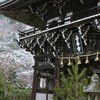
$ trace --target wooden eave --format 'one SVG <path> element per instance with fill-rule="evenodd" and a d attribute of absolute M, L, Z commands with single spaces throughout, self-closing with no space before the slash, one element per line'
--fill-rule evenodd
<path fill-rule="evenodd" d="M 31 26 L 35 26 L 39 28 L 41 28 L 41 27 L 46 25 L 46 23 L 42 20 L 40 20 L 42 19 L 35 14 L 32 14 L 19 10 L 15 11 L 2 12 L 2 14 L 6 16 L 12 18 L 10 19 L 14 19 L 20 22 L 27 24 Z M 31 18 L 31 16 L 32 16 L 32 17 Z"/>
<path fill-rule="evenodd" d="M 27 6 L 30 5 L 36 5 L 40 2 L 43 0 L 14 0 L 13 0 L 10 2 L 5 3 L 7 2 L 4 3 L 0 3 L 0 10 L 5 10 L 3 11 L 8 10 L 6 11 L 18 10 L 22 9 Z M 42 1 L 46 1 L 44 0 Z"/>
<path fill-rule="evenodd" d="M 41 15 L 38 15 L 35 11 L 34 13 L 34 9 L 36 10 L 37 7 L 39 7 L 44 4 L 50 1 L 54 2 L 52 1 L 54 0 L 13 0 L 11 1 L 16 3 L 7 4 L 0 6 L 0 12 L 4 15 L 11 18 L 26 24 L 36 27 L 40 29 L 44 29 L 42 28 L 46 27 L 46 21 L 43 20 L 40 16 Z M 59 15 L 57 11 L 56 10 L 52 10 L 55 8 L 50 9 L 51 8 L 51 5 L 49 9 L 50 10 L 49 13 L 48 17 L 47 21 L 48 20 L 55 17 L 55 16 L 58 17 Z M 66 1 L 67 3 L 69 2 L 71 3 L 68 9 L 72 10 L 73 11 L 75 9 L 77 9 L 74 11 L 78 11 L 76 10 L 78 9 L 74 8 L 73 4 L 74 4 L 73 0 L 67 0 L 63 0 L 64 2 Z M 87 7 L 88 2 L 92 3 L 90 4 L 91 6 L 95 4 L 93 4 L 94 2 L 94 0 L 90 0 L 88 1 L 84 0 L 86 3 L 86 7 L 88 10 L 88 5 Z M 84 7 L 83 5 L 82 7 L 80 6 L 83 11 Z M 67 7 L 66 10 L 65 15 L 67 11 Z M 79 3 L 78 6 L 80 5 Z M 32 11 L 31 9 L 32 6 Z M 55 12 L 52 12 L 53 11 Z"/>
<path fill-rule="evenodd" d="M 41 27 L 46 25 L 44 21 L 42 20 L 41 19 L 38 15 L 37 17 L 37 14 L 33 13 L 31 13 L 29 8 L 27 7 L 30 5 L 35 5 L 39 2 L 37 1 L 42 1 L 40 0 L 19 0 L 18 2 L 9 4 L 10 5 L 7 4 L 0 6 L 1 14 L 6 15 L 4 16 L 10 17 L 10 18 L 21 22 L 27 24 L 31 26 L 35 26 L 39 28 L 41 28 Z"/>
<path fill-rule="evenodd" d="M 38 32 L 34 34 L 27 35 L 22 37 L 20 37 L 20 40 L 28 39 L 29 38 L 33 37 L 33 38 L 44 35 L 45 34 L 47 34 L 52 31 L 66 28 L 71 28 L 79 26 L 81 24 L 85 23 L 85 24 L 90 22 L 97 18 L 100 18 L 100 13 L 98 13 L 98 14 L 87 17 L 74 21 L 70 22 L 66 24 L 61 25 L 51 28 Z M 33 33 L 33 31 L 29 31 L 31 32 L 30 33 Z M 26 34 L 28 34 L 30 32 L 27 33 L 26 31 Z"/>

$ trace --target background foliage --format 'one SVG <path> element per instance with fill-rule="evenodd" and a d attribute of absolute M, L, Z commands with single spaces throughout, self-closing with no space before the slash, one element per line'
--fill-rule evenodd
<path fill-rule="evenodd" d="M 31 100 L 31 89 L 19 88 L 21 87 L 25 87 L 24 84 L 19 83 L 21 82 L 17 83 L 19 82 L 15 83 L 15 80 L 13 84 L 12 80 L 13 79 L 11 78 L 12 79 L 10 81 L 9 76 L 7 78 L 5 75 L 2 71 L 1 69 L 0 71 L 0 100 Z M 18 87 L 15 88 L 17 89 L 14 88 L 15 86 L 14 84 L 19 84 Z M 11 76 L 11 75 L 10 73 L 10 77 L 11 77 L 13 76 Z"/>

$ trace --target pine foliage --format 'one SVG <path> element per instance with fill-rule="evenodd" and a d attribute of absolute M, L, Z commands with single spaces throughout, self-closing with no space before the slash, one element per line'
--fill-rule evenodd
<path fill-rule="evenodd" d="M 84 97 L 87 97 L 86 96 L 83 92 L 83 86 L 86 86 L 87 85 L 89 81 L 89 77 L 85 78 L 82 77 L 85 75 L 85 74 L 87 70 L 86 68 L 85 68 L 80 71 L 78 66 L 77 64 L 75 65 L 73 65 L 73 63 L 71 68 L 68 68 L 68 72 L 69 76 L 67 79 L 63 72 L 61 72 L 60 84 L 57 84 L 57 86 L 54 90 L 56 94 L 57 95 L 53 97 L 53 100 L 60 100 L 58 99 L 63 100 L 84 100 Z M 85 98 L 85 99 L 85 100 L 87 99 Z"/>
<path fill-rule="evenodd" d="M 3 73 L 2 72 L 1 70 L 0 73 L 0 100 L 10 100 L 11 96 L 12 98 L 12 93 L 13 89 L 12 85 L 8 83 L 7 82 L 6 78 L 5 78 Z"/>

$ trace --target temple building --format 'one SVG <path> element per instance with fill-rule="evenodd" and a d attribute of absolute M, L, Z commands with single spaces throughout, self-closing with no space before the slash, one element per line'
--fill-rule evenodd
<path fill-rule="evenodd" d="M 71 62 L 75 62 L 77 59 L 80 68 L 87 67 L 88 71 L 88 75 L 92 75 L 94 71 L 99 75 L 100 75 L 100 62 L 99 58 L 100 54 L 100 1 L 98 0 L 2 0 L 0 4 L 0 12 L 4 15 L 16 20 L 32 26 L 34 27 L 30 30 L 26 30 L 23 32 L 20 31 L 19 36 L 20 34 L 20 39 L 19 43 L 20 47 L 25 49 L 27 51 L 31 52 L 31 53 L 35 59 L 35 65 L 33 66 L 34 70 L 33 85 L 32 100 L 41 100 L 41 97 L 44 97 L 43 100 L 52 100 L 52 96 L 54 92 L 53 89 L 59 81 L 59 73 L 62 71 L 67 74 L 66 69 L 67 68 L 71 67 Z"/>

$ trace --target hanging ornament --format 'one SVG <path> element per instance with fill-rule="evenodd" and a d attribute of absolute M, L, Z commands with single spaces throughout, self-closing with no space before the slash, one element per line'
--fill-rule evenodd
<path fill-rule="evenodd" d="M 70 65 L 72 64 L 70 58 L 68 61 L 68 66 L 72 66 Z"/>
<path fill-rule="evenodd" d="M 64 62 L 63 64 L 63 59 L 61 57 L 61 61 L 60 65 L 63 66 Z"/>
<path fill-rule="evenodd" d="M 99 61 L 98 52 L 94 61 Z"/>
<path fill-rule="evenodd" d="M 78 65 L 81 64 L 81 61 L 78 55 L 77 61 L 78 59 L 77 63 Z"/>
<path fill-rule="evenodd" d="M 89 62 L 88 55 L 86 58 L 85 64 L 88 64 Z"/>

